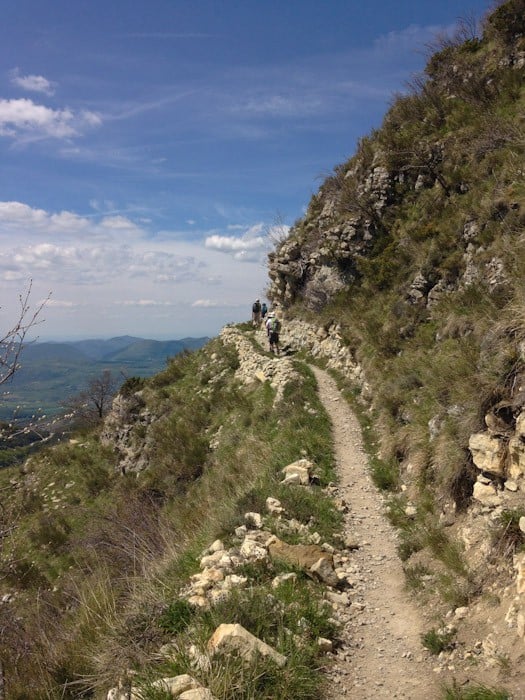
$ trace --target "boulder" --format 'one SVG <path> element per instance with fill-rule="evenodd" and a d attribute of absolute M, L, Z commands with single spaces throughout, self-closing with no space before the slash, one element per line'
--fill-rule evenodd
<path fill-rule="evenodd" d="M 257 529 L 261 529 L 263 525 L 262 517 L 259 513 L 255 512 L 247 512 L 244 517 L 245 523 L 248 528 Z"/>
<path fill-rule="evenodd" d="M 491 436 L 488 432 L 472 434 L 469 439 L 469 448 L 471 452 L 473 461 L 477 468 L 484 472 L 488 472 L 495 475 L 503 476 L 505 473 L 505 466 L 506 454 L 505 443 L 497 437 Z"/>
<path fill-rule="evenodd" d="M 305 485 L 309 484 L 312 471 L 314 467 L 313 463 L 306 459 L 302 458 L 284 467 L 281 472 L 284 476 L 284 481 L 287 482 L 291 477 L 298 478 L 298 483 Z"/>
<path fill-rule="evenodd" d="M 266 500 L 266 508 L 268 512 L 272 515 L 281 515 L 286 510 L 282 507 L 281 502 L 277 499 L 269 496 Z"/>
<path fill-rule="evenodd" d="M 473 498 L 486 506 L 495 507 L 501 505 L 502 499 L 492 484 L 487 485 L 476 481 L 473 488 Z"/>
<path fill-rule="evenodd" d="M 241 555 L 245 558 L 250 560 L 261 561 L 266 559 L 268 555 L 266 548 L 255 541 L 250 539 L 246 537 L 243 542 L 240 549 Z"/>
<path fill-rule="evenodd" d="M 256 637 L 239 624 L 221 624 L 215 631 L 208 642 L 208 650 L 213 654 L 219 652 L 226 654 L 236 652 L 243 658 L 250 660 L 256 656 L 259 655 L 270 659 L 280 667 L 284 667 L 286 663 L 286 657 L 278 652 L 269 645 Z"/>
<path fill-rule="evenodd" d="M 314 544 L 308 545 L 296 544 L 298 545 L 292 545 L 282 541 L 276 537 L 268 544 L 268 549 L 271 559 L 276 560 L 280 560 L 290 565 L 299 567 L 308 570 L 313 566 L 321 559 L 326 559 L 333 568 L 333 557 L 319 546 Z"/>
<path fill-rule="evenodd" d="M 327 585 L 336 588 L 339 584 L 339 579 L 334 569 L 332 562 L 326 558 L 322 557 L 310 567 L 309 571 L 322 582 Z"/>
<path fill-rule="evenodd" d="M 271 583 L 272 588 L 277 588 L 284 583 L 291 581 L 295 582 L 297 578 L 297 574 L 293 572 L 288 573 L 280 574 L 273 579 Z"/>
<path fill-rule="evenodd" d="M 516 436 L 525 440 L 525 411 L 522 410 L 516 419 L 515 428 Z"/>
<path fill-rule="evenodd" d="M 333 644 L 331 640 L 324 638 L 318 638 L 317 640 L 317 644 L 318 648 L 321 653 L 328 653 L 332 651 L 333 649 Z"/>

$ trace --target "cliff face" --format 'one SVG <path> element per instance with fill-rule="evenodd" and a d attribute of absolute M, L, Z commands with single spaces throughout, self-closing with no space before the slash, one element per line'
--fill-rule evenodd
<path fill-rule="evenodd" d="M 379 130 L 362 139 L 353 158 L 337 167 L 312 199 L 305 217 L 296 223 L 288 237 L 269 258 L 270 297 L 288 306 L 298 302 L 312 309 L 320 309 L 342 292 L 354 292 L 364 285 L 379 289 L 392 288 L 403 299 L 434 301 L 444 293 L 481 280 L 493 290 L 505 283 L 505 262 L 499 258 L 501 237 L 506 233 L 520 234 L 524 221 L 521 157 L 524 141 L 522 88 L 525 65 L 525 5 L 522 0 L 507 2 L 485 21 L 483 36 L 479 39 L 464 25 L 455 38 L 441 42 L 440 50 L 430 58 L 424 75 L 414 78 L 409 93 L 396 99 Z"/>

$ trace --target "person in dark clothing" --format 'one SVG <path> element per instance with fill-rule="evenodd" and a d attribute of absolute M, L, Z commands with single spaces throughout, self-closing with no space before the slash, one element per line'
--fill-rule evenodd
<path fill-rule="evenodd" d="M 260 325 L 261 319 L 261 304 L 259 299 L 256 299 L 252 306 L 252 326 L 256 326 Z"/>

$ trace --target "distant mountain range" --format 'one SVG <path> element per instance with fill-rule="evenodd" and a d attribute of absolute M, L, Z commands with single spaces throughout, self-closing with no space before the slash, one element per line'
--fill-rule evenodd
<path fill-rule="evenodd" d="M 10 419 L 15 411 L 20 418 L 29 417 L 37 411 L 51 416 L 60 412 L 63 402 L 83 390 L 91 378 L 99 375 L 108 368 L 120 382 L 131 376 L 149 377 L 165 368 L 167 360 L 185 350 L 196 350 L 208 341 L 209 337 L 193 338 L 189 337 L 178 340 L 159 341 L 130 336 L 120 336 L 109 339 L 94 339 L 66 342 L 35 342 L 25 346 L 20 358 L 21 368 L 3 389 L 8 392 L 0 400 L 0 419 Z"/>

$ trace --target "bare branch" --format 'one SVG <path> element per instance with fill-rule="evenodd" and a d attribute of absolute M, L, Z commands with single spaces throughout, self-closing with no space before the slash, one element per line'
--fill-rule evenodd
<path fill-rule="evenodd" d="M 31 279 L 26 291 L 19 295 L 19 311 L 17 319 L 12 327 L 6 331 L 0 339 L 0 385 L 8 381 L 20 367 L 19 358 L 26 344 L 26 337 L 29 331 L 35 326 L 44 320 L 39 318 L 42 311 L 51 296 L 51 292 L 38 306 L 31 310 L 30 301 L 33 281 Z"/>

